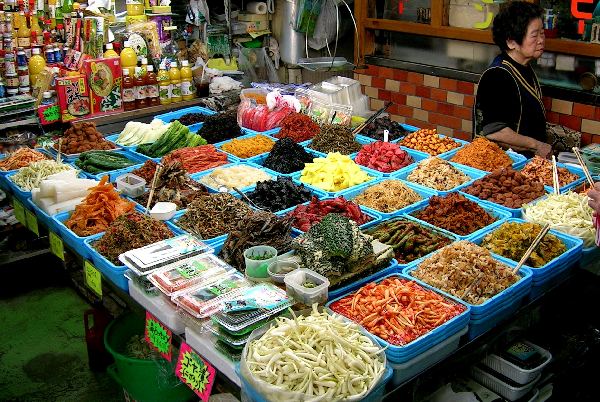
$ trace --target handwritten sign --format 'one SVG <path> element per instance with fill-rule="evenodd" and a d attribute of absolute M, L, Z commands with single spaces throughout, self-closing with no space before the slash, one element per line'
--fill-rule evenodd
<path fill-rule="evenodd" d="M 23 205 L 20 201 L 15 198 L 13 198 L 13 205 L 15 218 L 19 221 L 22 225 L 27 226 L 27 223 L 25 213 L 25 209 Z"/>
<path fill-rule="evenodd" d="M 151 312 L 146 311 L 145 339 L 152 348 L 161 354 L 166 360 L 171 361 L 172 357 L 172 332 L 150 313 Z"/>
<path fill-rule="evenodd" d="M 39 230 L 37 218 L 33 212 L 28 210 L 25 210 L 25 214 L 26 218 L 27 226 L 30 230 L 38 236 L 39 236 Z"/>
<path fill-rule="evenodd" d="M 198 395 L 202 401 L 208 401 L 210 396 L 215 377 L 215 369 L 195 352 L 184 342 L 182 342 L 176 368 L 176 375 Z"/>
<path fill-rule="evenodd" d="M 58 105 L 52 105 L 43 111 L 43 116 L 45 121 L 49 123 L 58 121 L 60 118 L 60 109 Z"/>
<path fill-rule="evenodd" d="M 50 249 L 52 253 L 60 259 L 64 261 L 64 248 L 63 243 L 61 238 L 53 232 L 49 230 L 49 235 Z"/>
<path fill-rule="evenodd" d="M 84 263 L 84 271 L 85 285 L 89 288 L 100 297 L 102 297 L 102 278 L 101 274 L 87 259 Z"/>

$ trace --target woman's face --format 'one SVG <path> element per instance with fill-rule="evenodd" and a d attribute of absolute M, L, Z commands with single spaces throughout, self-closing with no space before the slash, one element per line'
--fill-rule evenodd
<path fill-rule="evenodd" d="M 513 50 L 512 54 L 517 62 L 524 65 L 529 63 L 531 60 L 538 59 L 543 54 L 545 43 L 545 38 L 542 20 L 539 18 L 531 20 L 528 26 L 527 31 L 520 45 L 513 40 L 509 41 L 509 49 Z"/>

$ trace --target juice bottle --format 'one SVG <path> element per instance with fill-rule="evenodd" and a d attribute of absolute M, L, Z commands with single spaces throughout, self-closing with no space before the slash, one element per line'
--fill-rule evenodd
<path fill-rule="evenodd" d="M 40 45 L 43 41 L 43 31 L 39 23 L 38 17 L 32 14 L 31 19 L 31 24 L 32 42 L 33 40 L 33 34 L 35 31 L 36 41 Z"/>
<path fill-rule="evenodd" d="M 167 71 L 164 63 L 161 63 L 159 69 L 158 76 L 157 74 L 157 79 L 159 83 L 159 94 L 160 104 L 171 104 L 171 92 L 170 77 Z"/>
<path fill-rule="evenodd" d="M 112 43 L 108 43 L 104 46 L 106 47 L 106 51 L 104 53 L 104 58 L 114 58 L 119 57 L 118 53 L 113 49 L 113 45 Z"/>
<path fill-rule="evenodd" d="M 145 78 L 142 74 L 141 67 L 135 67 L 135 75 L 133 81 L 135 93 L 135 104 L 137 109 L 143 108 L 148 106 L 148 102 L 146 96 L 146 85 Z"/>
<path fill-rule="evenodd" d="M 145 8 L 143 3 L 145 2 L 142 0 L 126 0 L 126 5 L 127 15 L 130 16 L 135 16 L 144 15 Z"/>
<path fill-rule="evenodd" d="M 124 110 L 127 111 L 134 110 L 136 107 L 136 101 L 135 96 L 134 83 L 132 78 L 129 74 L 129 69 L 123 69 L 123 83 L 122 81 L 123 89 L 123 102 Z"/>
<path fill-rule="evenodd" d="M 41 56 L 41 52 L 39 47 L 32 48 L 32 56 L 29 60 L 28 64 L 30 77 L 31 85 L 35 87 L 39 74 L 44 71 L 46 66 L 46 62 L 43 56 Z"/>
<path fill-rule="evenodd" d="M 134 77 L 135 72 L 135 68 L 137 64 L 137 56 L 134 50 L 130 46 L 128 41 L 125 41 L 123 50 L 122 50 L 120 55 L 122 68 L 128 68 L 130 77 Z"/>
<path fill-rule="evenodd" d="M 193 84 L 193 76 L 192 71 L 187 60 L 182 60 L 182 66 L 180 71 L 181 79 L 181 92 L 183 100 L 192 100 L 195 96 L 195 92 Z"/>
<path fill-rule="evenodd" d="M 142 57 L 140 63 L 141 69 L 141 73 L 144 77 L 147 75 L 148 61 L 146 57 Z"/>
<path fill-rule="evenodd" d="M 27 48 L 31 48 L 31 32 L 27 25 L 27 21 L 25 15 L 22 10 L 19 14 L 19 20 L 20 24 L 18 30 L 17 42 L 19 47 Z"/>
<path fill-rule="evenodd" d="M 177 62 L 173 62 L 169 70 L 169 75 L 171 83 L 172 88 L 172 92 L 171 101 L 174 103 L 178 102 L 182 100 L 181 91 L 181 77 L 180 72 L 177 66 Z"/>
<path fill-rule="evenodd" d="M 146 86 L 146 95 L 148 99 L 149 106 L 156 106 L 160 104 L 158 82 L 156 73 L 154 73 L 154 69 L 153 65 L 147 65 Z"/>

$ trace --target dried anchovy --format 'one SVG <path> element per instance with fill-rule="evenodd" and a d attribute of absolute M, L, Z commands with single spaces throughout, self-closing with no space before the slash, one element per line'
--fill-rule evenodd
<path fill-rule="evenodd" d="M 269 212 L 260 211 L 247 216 L 238 222 L 227 238 L 219 255 L 222 259 L 242 272 L 245 270 L 245 261 L 242 253 L 248 248 L 258 245 L 268 245 L 277 249 L 279 255 L 290 251 L 292 246 L 291 227 L 293 219 L 288 217 L 284 218 L 280 218 Z"/>
<path fill-rule="evenodd" d="M 309 147 L 310 148 L 323 153 L 338 152 L 344 155 L 348 155 L 359 151 L 362 145 L 355 140 L 350 128 L 339 125 L 328 125 L 326 124 L 321 127 L 320 133 L 315 136 Z"/>
<path fill-rule="evenodd" d="M 176 204 L 179 209 L 185 208 L 197 195 L 208 192 L 205 186 L 191 179 L 186 173 L 179 161 L 175 161 L 166 165 L 158 175 L 157 182 L 150 208 L 157 202 L 172 202 Z M 135 199 L 145 207 L 149 196 L 149 191 Z M 147 183 L 150 188 L 152 179 Z"/>
<path fill-rule="evenodd" d="M 118 258 L 119 255 L 127 251 L 138 248 L 166 239 L 173 237 L 173 234 L 164 223 L 155 219 L 137 212 L 131 212 L 120 216 L 111 223 L 104 235 L 92 245 L 96 250 L 113 264 L 120 265 Z"/>
<path fill-rule="evenodd" d="M 202 194 L 198 196 L 189 204 L 185 213 L 177 222 L 178 226 L 192 234 L 204 239 L 209 239 L 229 233 L 239 221 L 252 212 L 249 206 L 232 195 L 228 193 L 215 193 L 211 194 Z"/>
<path fill-rule="evenodd" d="M 305 163 L 309 163 L 313 161 L 313 156 L 307 152 L 305 150 L 302 146 L 296 143 L 290 138 L 283 138 L 276 142 L 262 166 L 277 172 L 287 174 L 299 171 L 305 168 Z"/>

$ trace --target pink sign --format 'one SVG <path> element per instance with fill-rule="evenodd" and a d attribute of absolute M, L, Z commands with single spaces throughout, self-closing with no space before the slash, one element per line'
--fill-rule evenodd
<path fill-rule="evenodd" d="M 184 342 L 182 342 L 176 368 L 176 375 L 198 395 L 202 401 L 208 401 L 210 396 L 216 373 L 214 368 L 207 362 L 203 359 Z"/>
<path fill-rule="evenodd" d="M 162 357 L 171 362 L 172 354 L 172 333 L 170 329 L 164 325 L 148 311 L 146 312 L 145 339 L 152 348 L 161 354 Z"/>

